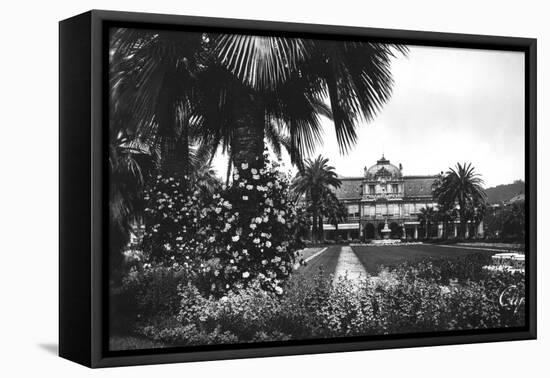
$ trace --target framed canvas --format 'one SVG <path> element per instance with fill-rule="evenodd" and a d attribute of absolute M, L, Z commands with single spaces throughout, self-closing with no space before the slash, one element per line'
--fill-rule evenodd
<path fill-rule="evenodd" d="M 536 39 L 100 11 L 94 10 L 60 22 L 60 189 L 59 356 L 90 367 L 97 367 L 531 339 L 536 338 Z"/>

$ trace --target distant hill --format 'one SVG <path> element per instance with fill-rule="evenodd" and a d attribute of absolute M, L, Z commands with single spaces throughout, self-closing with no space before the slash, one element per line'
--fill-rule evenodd
<path fill-rule="evenodd" d="M 518 180 L 511 184 L 499 185 L 495 187 L 488 188 L 485 190 L 487 195 L 487 200 L 489 204 L 492 204 L 507 201 L 519 194 L 525 194 L 525 181 Z"/>

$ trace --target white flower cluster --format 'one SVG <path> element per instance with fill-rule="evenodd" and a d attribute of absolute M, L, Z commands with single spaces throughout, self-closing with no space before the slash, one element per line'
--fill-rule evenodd
<path fill-rule="evenodd" d="M 154 200 L 155 208 L 151 212 L 155 221 L 144 231 L 168 238 L 162 245 L 163 254 L 169 254 L 166 258 L 175 267 L 191 269 L 195 272 L 202 272 L 211 276 L 213 290 L 224 292 L 237 284 L 259 280 L 262 285 L 278 293 L 282 293 L 281 283 L 290 274 L 294 261 L 294 253 L 297 249 L 293 228 L 295 216 L 294 210 L 287 201 L 288 191 L 288 180 L 272 169 L 260 169 L 243 162 L 233 175 L 233 181 L 228 185 L 207 198 L 195 192 L 188 198 L 174 180 L 158 178 L 163 181 L 157 191 L 147 194 Z M 167 233 L 162 230 L 169 225 L 172 218 L 179 225 Z M 170 186 L 173 190 L 166 191 L 165 186 Z"/>

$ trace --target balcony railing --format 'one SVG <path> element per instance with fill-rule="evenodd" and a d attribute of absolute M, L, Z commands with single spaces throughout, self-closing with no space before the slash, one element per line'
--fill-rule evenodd
<path fill-rule="evenodd" d="M 397 192 L 399 193 L 374 193 L 376 194 L 369 193 L 363 194 L 362 199 L 365 200 L 376 200 L 381 198 L 388 199 L 398 199 L 403 198 L 403 193 L 401 192 Z"/>
<path fill-rule="evenodd" d="M 359 222 L 360 220 L 375 221 L 379 221 L 396 219 L 417 220 L 418 216 L 417 214 L 409 214 L 405 215 L 393 214 L 376 214 L 374 215 L 362 215 L 361 217 L 353 215 L 349 215 L 344 219 L 342 223 L 350 223 Z"/>

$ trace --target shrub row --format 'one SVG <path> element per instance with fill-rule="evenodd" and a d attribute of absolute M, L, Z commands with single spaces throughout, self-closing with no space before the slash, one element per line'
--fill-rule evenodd
<path fill-rule="evenodd" d="M 390 268 L 402 279 L 410 281 L 418 278 L 443 285 L 448 285 L 451 280 L 458 280 L 459 282 L 472 281 L 480 281 L 486 279 L 490 279 L 491 275 L 484 267 L 492 263 L 492 259 L 490 254 L 475 253 L 467 255 L 441 258 L 428 258 L 420 260 L 416 262 L 408 262 Z"/>
<path fill-rule="evenodd" d="M 262 290 L 258 283 L 233 290 L 222 298 L 204 297 L 192 284 L 184 284 L 179 287 L 180 306 L 178 314 L 162 321 L 150 322 L 139 327 L 142 334 L 156 341 L 171 345 L 195 345 L 252 342 L 368 335 L 511 327 L 522 326 L 524 322 L 523 303 L 502 304 L 499 296 L 506 288 L 515 287 L 515 294 L 524 295 L 524 275 L 520 273 L 497 272 L 473 273 L 479 280 L 464 280 L 452 285 L 442 285 L 443 278 L 453 269 L 466 275 L 475 264 L 453 261 L 445 262 L 439 261 L 432 264 L 427 263 L 405 264 L 390 270 L 385 270 L 374 280 L 366 280 L 358 284 L 341 277 L 336 283 L 320 274 L 312 278 L 294 278 L 286 285 L 284 294 L 280 295 Z"/>

